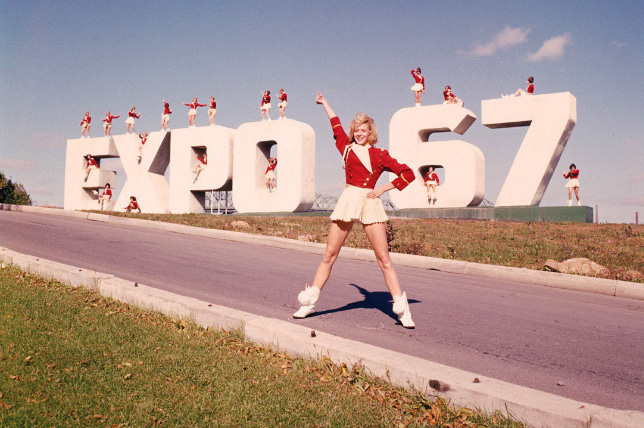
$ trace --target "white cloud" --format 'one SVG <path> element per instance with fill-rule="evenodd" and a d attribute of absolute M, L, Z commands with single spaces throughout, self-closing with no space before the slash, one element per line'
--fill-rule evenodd
<path fill-rule="evenodd" d="M 566 33 L 561 35 L 553 37 L 545 41 L 538 51 L 528 56 L 527 60 L 535 62 L 547 59 L 554 59 L 563 56 L 564 52 L 564 47 L 572 43 L 572 38 L 570 33 Z"/>
<path fill-rule="evenodd" d="M 618 48 L 625 47 L 627 44 L 624 42 L 620 42 L 614 41 L 609 44 Z"/>
<path fill-rule="evenodd" d="M 485 44 L 477 45 L 472 49 L 471 54 L 478 56 L 488 56 L 493 54 L 499 50 L 504 50 L 516 45 L 527 41 L 527 35 L 531 29 L 519 27 L 515 28 L 505 27 L 503 30 L 495 35 L 493 40 Z"/>
<path fill-rule="evenodd" d="M 24 171 L 28 171 L 34 169 L 36 166 L 36 162 L 34 161 L 22 159 L 9 159 L 0 157 L 0 169 L 6 169 Z"/>

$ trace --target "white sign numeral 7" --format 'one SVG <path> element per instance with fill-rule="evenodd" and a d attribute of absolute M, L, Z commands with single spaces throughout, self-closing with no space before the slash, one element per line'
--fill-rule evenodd
<path fill-rule="evenodd" d="M 482 124 L 491 129 L 530 126 L 519 149 L 494 206 L 514 206 L 539 205 L 577 120 L 576 109 L 576 98 L 568 92 L 563 93 L 523 96 L 514 98 L 482 100 Z"/>

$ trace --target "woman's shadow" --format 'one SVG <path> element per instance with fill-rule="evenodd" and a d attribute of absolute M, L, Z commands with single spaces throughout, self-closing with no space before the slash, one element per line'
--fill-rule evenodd
<path fill-rule="evenodd" d="M 355 284 L 351 283 L 350 285 L 356 288 L 364 298 L 363 300 L 353 302 L 338 308 L 315 312 L 309 316 L 309 318 L 349 310 L 362 308 L 363 309 L 375 309 L 379 310 L 393 319 L 398 322 L 398 316 L 392 311 L 393 300 L 390 293 L 382 291 L 371 292 Z M 408 299 L 408 304 L 418 303 L 421 301 L 413 299 Z"/>

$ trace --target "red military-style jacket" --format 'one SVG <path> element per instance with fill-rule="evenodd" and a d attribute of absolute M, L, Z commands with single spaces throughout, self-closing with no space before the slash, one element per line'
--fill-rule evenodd
<path fill-rule="evenodd" d="M 563 175 L 565 179 L 569 179 L 567 178 L 573 179 L 577 179 L 580 173 L 581 172 L 577 169 L 576 169 L 569 171 L 569 173 L 568 174 L 564 173 Z"/>
<path fill-rule="evenodd" d="M 345 157 L 345 164 L 346 184 L 362 188 L 367 188 L 374 189 L 378 179 L 382 173 L 386 171 L 395 173 L 398 177 L 391 182 L 398 190 L 402 190 L 414 180 L 415 176 L 412 170 L 407 165 L 397 162 L 386 149 L 370 147 L 368 150 L 372 172 L 365 167 L 355 153 L 347 148 L 350 144 L 348 137 L 344 130 L 338 117 L 331 118 L 331 123 L 337 148 Z"/>

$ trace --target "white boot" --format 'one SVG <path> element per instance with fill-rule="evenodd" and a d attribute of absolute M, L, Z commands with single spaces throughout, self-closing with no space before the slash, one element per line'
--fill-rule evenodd
<path fill-rule="evenodd" d="M 570 198 L 567 202 L 568 207 L 569 206 L 572 206 L 572 201 Z"/>
<path fill-rule="evenodd" d="M 419 103 L 415 103 L 415 107 L 419 107 L 422 105 Z"/>
<path fill-rule="evenodd" d="M 402 325 L 406 328 L 415 328 L 415 324 L 412 319 L 405 291 L 401 296 L 393 296 L 393 312 L 397 314 Z"/>
<path fill-rule="evenodd" d="M 304 318 L 314 312 L 314 306 L 318 299 L 320 294 L 320 289 L 316 287 L 310 287 L 306 285 L 304 290 L 298 294 L 298 300 L 301 306 L 300 309 L 293 314 L 293 318 Z"/>
<path fill-rule="evenodd" d="M 581 206 L 581 203 L 579 199 L 577 202 L 577 206 Z"/>

